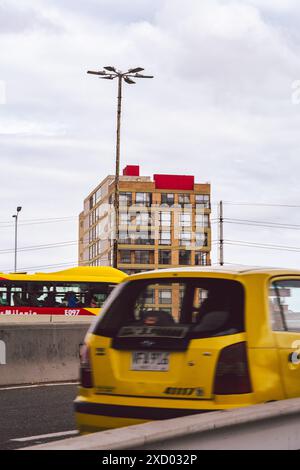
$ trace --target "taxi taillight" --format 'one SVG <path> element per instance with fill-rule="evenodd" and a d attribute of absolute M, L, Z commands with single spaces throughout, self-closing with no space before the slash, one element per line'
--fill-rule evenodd
<path fill-rule="evenodd" d="M 80 350 L 80 383 L 82 387 L 87 388 L 92 388 L 93 386 L 93 382 L 91 366 L 90 355 L 90 350 L 87 344 L 83 344 Z"/>
<path fill-rule="evenodd" d="M 214 386 L 214 395 L 223 395 L 240 394 L 251 393 L 252 389 L 248 364 L 247 351 L 247 347 L 246 342 L 241 342 L 226 347 L 220 352 L 216 370 Z"/>

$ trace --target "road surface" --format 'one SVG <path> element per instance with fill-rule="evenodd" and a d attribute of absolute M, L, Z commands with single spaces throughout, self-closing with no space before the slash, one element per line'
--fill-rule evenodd
<path fill-rule="evenodd" d="M 16 449 L 33 445 L 39 443 L 44 443 L 62 438 L 71 437 L 77 433 L 74 418 L 72 403 L 76 395 L 77 385 L 73 384 L 51 384 L 40 386 L 28 386 L 5 388 L 0 388 L 0 450 L 9 449 Z"/>

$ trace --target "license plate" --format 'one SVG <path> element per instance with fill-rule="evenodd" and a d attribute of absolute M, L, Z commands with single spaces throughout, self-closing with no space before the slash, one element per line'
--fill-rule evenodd
<path fill-rule="evenodd" d="M 140 351 L 136 351 L 132 353 L 132 358 L 131 369 L 138 371 L 169 371 L 169 352 L 162 352 Z"/>

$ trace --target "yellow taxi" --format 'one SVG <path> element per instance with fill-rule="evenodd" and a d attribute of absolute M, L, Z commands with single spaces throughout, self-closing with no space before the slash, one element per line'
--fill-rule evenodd
<path fill-rule="evenodd" d="M 79 431 L 84 433 L 215 410 L 223 410 L 271 401 L 300 396 L 300 271 L 277 269 L 258 269 L 236 266 L 228 268 L 197 267 L 154 271 L 137 274 L 129 277 L 113 291 L 103 309 L 103 316 L 94 323 L 87 334 L 81 361 L 81 384 L 74 405 Z"/>

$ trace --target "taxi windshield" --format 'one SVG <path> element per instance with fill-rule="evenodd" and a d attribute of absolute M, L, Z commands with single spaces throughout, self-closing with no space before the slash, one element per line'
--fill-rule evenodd
<path fill-rule="evenodd" d="M 151 331 L 155 334 L 164 336 L 164 330 L 170 334 L 182 336 L 187 333 L 194 338 L 234 334 L 244 331 L 244 288 L 239 282 L 225 279 L 205 278 L 187 278 L 175 279 L 158 278 L 153 279 L 130 281 L 120 286 L 115 294 L 106 305 L 102 319 L 96 325 L 94 334 L 99 334 L 104 336 L 129 335 L 142 330 L 140 327 L 152 327 Z"/>

